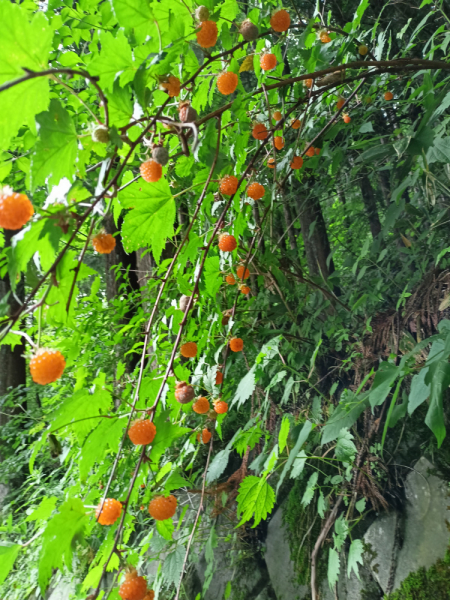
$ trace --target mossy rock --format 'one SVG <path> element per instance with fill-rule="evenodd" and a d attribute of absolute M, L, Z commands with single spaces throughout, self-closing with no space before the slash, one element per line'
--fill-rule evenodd
<path fill-rule="evenodd" d="M 445 558 L 439 561 L 427 570 L 422 568 L 415 572 L 410 574 L 402 583 L 399 589 L 385 597 L 385 600 L 447 600 L 450 596 L 450 552 L 448 551 Z"/>

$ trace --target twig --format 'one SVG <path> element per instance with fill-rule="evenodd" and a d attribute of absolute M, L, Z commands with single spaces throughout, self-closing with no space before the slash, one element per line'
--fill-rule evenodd
<path fill-rule="evenodd" d="M 79 257 L 77 265 L 75 269 L 74 275 L 69 294 L 66 306 L 66 311 L 69 315 L 69 310 L 76 283 L 81 267 L 84 256 L 86 251 L 89 244 L 91 234 L 95 225 L 95 220 L 93 218 L 83 247 Z"/>

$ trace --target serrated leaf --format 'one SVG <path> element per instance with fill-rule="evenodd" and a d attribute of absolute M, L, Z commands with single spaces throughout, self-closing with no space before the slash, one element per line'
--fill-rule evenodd
<path fill-rule="evenodd" d="M 304 507 L 309 505 L 314 495 L 317 482 L 318 478 L 318 471 L 314 471 L 310 477 L 307 483 L 305 491 L 302 498 L 301 503 Z"/>
<path fill-rule="evenodd" d="M 174 528 L 173 518 L 169 518 L 162 521 L 156 521 L 156 527 L 158 532 L 164 539 L 168 540 L 172 540 L 173 536 Z"/>
<path fill-rule="evenodd" d="M 306 421 L 303 426 L 300 432 L 295 445 L 290 454 L 281 474 L 280 478 L 277 485 L 277 495 L 281 486 L 286 475 L 291 468 L 294 461 L 298 455 L 303 445 L 306 441 L 312 429 L 312 424 L 310 421 Z"/>
<path fill-rule="evenodd" d="M 148 1 L 146 0 L 112 0 L 112 5 L 118 21 L 121 26 L 131 28 L 139 27 L 153 21 L 153 14 Z"/>
<path fill-rule="evenodd" d="M 239 69 L 239 73 L 250 71 L 254 71 L 254 54 L 247 56 L 243 61 Z"/>
<path fill-rule="evenodd" d="M 39 114 L 36 118 L 39 128 L 39 138 L 31 162 L 31 186 L 33 190 L 47 182 L 49 186 L 57 185 L 64 176 L 71 181 L 76 171 L 77 145 L 77 133 L 70 114 L 64 109 L 58 100 L 54 99 L 50 102 L 49 110 Z"/>
<path fill-rule="evenodd" d="M 155 261 L 159 263 L 162 251 L 168 237 L 172 237 L 174 233 L 173 225 L 175 220 L 176 208 L 175 201 L 171 193 L 169 185 L 164 178 L 156 183 L 148 183 L 142 180 L 129 186 L 119 194 L 119 199 L 122 206 L 126 208 L 132 208 L 125 217 L 122 228 L 123 243 L 127 252 L 131 252 L 149 245 L 152 251 Z"/>
<path fill-rule="evenodd" d="M 64 565 L 70 570 L 72 570 L 72 559 L 75 539 L 83 539 L 83 534 L 89 520 L 81 500 L 76 498 L 69 498 L 60 508 L 59 513 L 54 516 L 48 523 L 43 535 L 42 547 L 39 559 L 39 575 L 38 577 L 41 593 L 44 594 L 52 574 L 53 568 L 63 569 Z"/>
<path fill-rule="evenodd" d="M 282 421 L 278 438 L 279 452 L 282 453 L 286 445 L 287 439 L 289 434 L 290 424 L 289 418 L 285 415 Z"/>
<path fill-rule="evenodd" d="M 224 471 L 228 463 L 230 452 L 230 450 L 225 449 L 217 453 L 217 454 L 211 462 L 208 469 L 207 473 L 206 480 L 208 484 L 214 481 L 220 477 Z"/>
<path fill-rule="evenodd" d="M 348 461 L 353 459 L 357 452 L 356 447 L 352 440 L 354 439 L 352 434 L 344 427 L 339 433 L 337 443 L 335 450 L 335 454 L 337 459 L 341 461 Z"/>
<path fill-rule="evenodd" d="M 317 504 L 317 511 L 322 520 L 323 519 L 325 515 L 325 513 L 327 509 L 327 502 L 325 498 L 322 490 L 321 489 L 319 496 Z"/>
<path fill-rule="evenodd" d="M 180 545 L 176 547 L 176 549 L 165 557 L 163 564 L 162 571 L 162 575 L 168 586 L 169 585 L 174 584 L 178 584 L 180 577 L 185 555 L 185 550 L 184 546 Z"/>
<path fill-rule="evenodd" d="M 303 450 L 301 450 L 298 455 L 295 459 L 293 463 L 292 469 L 290 474 L 290 478 L 296 478 L 302 473 L 306 463 L 307 457 L 307 453 Z"/>
<path fill-rule="evenodd" d="M 55 496 L 43 498 L 41 502 L 37 508 L 24 520 L 28 522 L 31 521 L 35 521 L 46 520 L 49 518 L 56 506 L 57 500 Z"/>
<path fill-rule="evenodd" d="M 192 431 L 189 428 L 181 427 L 170 422 L 169 418 L 170 410 L 165 410 L 155 417 L 154 422 L 157 431 L 151 451 L 149 455 L 150 461 L 155 464 L 158 464 L 161 457 L 165 450 L 169 448 L 175 440 Z"/>
<path fill-rule="evenodd" d="M 206 290 L 211 297 L 214 299 L 222 284 L 222 278 L 220 272 L 220 260 L 218 256 L 214 256 L 206 259 L 205 263 L 205 267 L 204 278 Z"/>
<path fill-rule="evenodd" d="M 128 124 L 133 114 L 133 106 L 131 93 L 128 89 L 120 87 L 118 81 L 115 81 L 113 91 L 113 93 L 107 94 L 108 106 L 110 121 L 110 125 L 114 125 L 118 128 Z"/>
<path fill-rule="evenodd" d="M 329 552 L 328 565 L 327 577 L 330 589 L 333 590 L 335 585 L 339 579 L 340 567 L 340 560 L 338 552 L 334 549 L 330 548 Z"/>
<path fill-rule="evenodd" d="M 118 78 L 122 86 L 133 80 L 137 67 L 133 62 L 132 51 L 123 31 L 119 30 L 115 38 L 111 32 L 101 32 L 100 37 L 101 49 L 99 54 L 93 58 L 89 65 L 89 70 L 92 75 L 98 75 L 100 86 L 107 90 L 112 90 L 115 79 Z"/>
<path fill-rule="evenodd" d="M 102 418 L 97 426 L 89 435 L 82 446 L 81 453 L 81 459 L 79 463 L 80 475 L 81 480 L 84 481 L 92 468 L 96 462 L 100 463 L 103 459 L 106 451 L 110 449 L 113 453 L 117 453 L 120 440 L 123 434 L 123 430 L 125 425 L 125 419 L 110 419 Z M 95 419 L 91 420 L 95 423 Z"/>
<path fill-rule="evenodd" d="M 254 392 L 256 386 L 255 377 L 255 366 L 253 366 L 247 374 L 242 378 L 237 387 L 236 392 L 231 404 L 233 406 L 236 402 L 238 405 L 238 407 L 242 406 Z"/>
<path fill-rule="evenodd" d="M 21 548 L 21 546 L 17 544 L 10 545 L 0 545 L 0 585 L 2 585 L 12 568 Z"/>
<path fill-rule="evenodd" d="M 364 550 L 363 543 L 360 539 L 352 540 L 348 555 L 347 576 L 350 577 L 352 569 L 354 571 L 358 579 L 360 579 L 358 567 L 358 563 L 363 564 L 363 560 L 362 556 Z"/>
<path fill-rule="evenodd" d="M 262 519 L 266 519 L 267 515 L 271 512 L 275 501 L 275 494 L 273 488 L 262 478 L 250 475 L 244 478 L 239 487 L 239 492 L 237 497 L 238 509 L 241 516 L 241 520 L 239 526 L 254 517 L 254 523 L 252 527 L 256 527 Z"/>

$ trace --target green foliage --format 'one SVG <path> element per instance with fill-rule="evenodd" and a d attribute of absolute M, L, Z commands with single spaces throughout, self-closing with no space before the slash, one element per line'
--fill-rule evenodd
<path fill-rule="evenodd" d="M 254 517 L 254 526 L 255 528 L 262 519 L 266 519 L 268 514 L 271 512 L 275 502 L 275 494 L 271 486 L 262 478 L 251 476 L 247 476 L 240 485 L 238 497 L 237 495 L 238 508 L 241 518 L 240 525 Z"/>
<path fill-rule="evenodd" d="M 437 600 L 443 600 L 448 596 L 449 582 L 449 565 L 450 557 L 447 552 L 447 556 L 442 560 L 438 560 L 437 563 L 428 569 L 421 568 L 415 572 L 409 574 L 401 584 L 399 589 L 384 598 L 391 600 L 425 600 L 428 598 L 434 598 Z"/>

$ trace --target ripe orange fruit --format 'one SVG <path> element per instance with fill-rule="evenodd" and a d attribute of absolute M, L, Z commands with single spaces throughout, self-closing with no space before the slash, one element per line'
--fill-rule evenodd
<path fill-rule="evenodd" d="M 146 445 L 151 444 L 156 434 L 156 426 L 152 422 L 147 419 L 143 420 L 137 420 L 132 423 L 128 432 L 129 437 L 132 443 L 136 445 Z"/>
<path fill-rule="evenodd" d="M 237 275 L 239 279 L 243 280 L 247 279 L 250 275 L 250 273 L 249 269 L 244 267 L 244 265 L 240 265 L 237 269 Z"/>
<path fill-rule="evenodd" d="M 339 97 L 337 102 L 336 105 L 337 110 L 339 110 L 343 107 L 345 103 L 345 99 L 341 97 Z"/>
<path fill-rule="evenodd" d="M 34 382 L 43 385 L 54 382 L 59 379 L 62 375 L 66 365 L 63 355 L 59 351 L 42 348 L 40 348 L 30 360 L 30 372 Z"/>
<path fill-rule="evenodd" d="M 319 148 L 315 148 L 315 153 L 316 155 L 320 155 L 320 153 L 321 149 Z"/>
<path fill-rule="evenodd" d="M 153 590 L 149 590 L 143 600 L 154 600 L 155 594 L 155 593 Z"/>
<path fill-rule="evenodd" d="M 180 81 L 176 76 L 170 75 L 167 80 L 160 83 L 160 88 L 164 90 L 168 93 L 169 97 L 175 97 L 179 96 L 180 92 Z"/>
<path fill-rule="evenodd" d="M 260 59 L 260 64 L 261 68 L 265 71 L 275 68 L 276 64 L 277 64 L 277 60 L 275 55 L 271 53 L 266 53 L 268 54 L 263 54 Z"/>
<path fill-rule="evenodd" d="M 243 284 L 242 283 L 239 287 L 240 292 L 245 295 L 249 294 L 251 290 L 247 285 Z"/>
<path fill-rule="evenodd" d="M 231 94 L 235 91 L 238 84 L 238 77 L 233 71 L 229 71 L 220 74 L 217 79 L 217 87 L 220 93 L 227 95 Z"/>
<path fill-rule="evenodd" d="M 208 412 L 210 408 L 210 406 L 209 402 L 206 397 L 199 397 L 193 405 L 193 410 L 198 414 L 204 414 Z"/>
<path fill-rule="evenodd" d="M 270 168 L 275 168 L 275 159 L 273 158 L 269 158 L 267 162 L 267 166 Z"/>
<path fill-rule="evenodd" d="M 26 195 L 17 193 L 10 188 L 6 186 L 0 191 L 0 227 L 10 230 L 17 230 L 21 228 L 30 220 L 34 213 L 33 207 L 30 201 Z"/>
<path fill-rule="evenodd" d="M 290 165 L 293 170 L 297 170 L 301 168 L 303 165 L 303 158 L 300 156 L 294 156 L 292 161 L 291 161 Z"/>
<path fill-rule="evenodd" d="M 212 433 L 206 428 L 202 430 L 201 435 L 202 442 L 205 444 L 209 443 Z M 200 441 L 200 431 L 197 435 L 197 441 Z"/>
<path fill-rule="evenodd" d="M 388 91 L 386 93 L 385 91 L 384 98 L 387 102 L 388 101 L 392 100 L 394 96 L 393 96 L 392 92 Z"/>
<path fill-rule="evenodd" d="M 119 589 L 119 594 L 123 600 L 143 600 L 146 595 L 147 591 L 147 583 L 143 576 L 138 576 L 136 570 L 133 569 L 125 575 L 125 580 L 122 584 Z"/>
<path fill-rule="evenodd" d="M 287 11 L 282 9 L 283 10 L 278 10 L 274 12 L 270 20 L 270 24 L 273 30 L 277 32 L 284 32 L 289 28 L 290 24 L 290 16 Z"/>
<path fill-rule="evenodd" d="M 193 400 L 195 396 L 194 388 L 190 385 L 183 381 L 176 384 L 175 393 L 175 399 L 181 404 L 186 404 Z"/>
<path fill-rule="evenodd" d="M 234 337 L 230 339 L 229 346 L 230 344 L 230 349 L 234 352 L 238 352 L 242 351 L 244 344 L 242 339 Z"/>
<path fill-rule="evenodd" d="M 235 278 L 234 278 L 233 274 L 228 274 L 225 279 L 228 284 L 230 285 L 234 285 L 236 282 Z"/>
<path fill-rule="evenodd" d="M 323 43 L 327 43 L 331 42 L 331 38 L 328 33 L 324 32 L 320 34 L 320 41 Z"/>
<path fill-rule="evenodd" d="M 359 54 L 363 56 L 367 55 L 369 49 L 367 45 L 360 45 L 358 49 Z"/>
<path fill-rule="evenodd" d="M 258 123 L 253 127 L 252 134 L 253 137 L 258 140 L 263 140 L 267 138 L 268 136 L 268 132 L 265 125 L 261 123 Z"/>
<path fill-rule="evenodd" d="M 308 89 L 312 88 L 313 84 L 313 79 L 306 79 L 304 83 L 306 85 L 304 86 L 308 88 Z"/>
<path fill-rule="evenodd" d="M 282 118 L 282 113 L 280 111 L 276 111 L 273 113 L 273 117 L 276 121 L 280 121 Z"/>
<path fill-rule="evenodd" d="M 221 371 L 217 371 L 216 373 L 216 377 L 215 381 L 216 385 L 218 385 L 222 384 L 223 380 L 223 373 Z"/>
<path fill-rule="evenodd" d="M 343 116 L 343 118 L 344 122 L 348 124 L 351 120 L 351 118 L 346 112 Z"/>
<path fill-rule="evenodd" d="M 171 518 L 175 514 L 177 506 L 177 499 L 172 495 L 166 497 L 160 496 L 155 498 L 150 502 L 148 510 L 150 515 L 156 520 L 165 520 Z"/>
<path fill-rule="evenodd" d="M 237 244 L 236 240 L 234 236 L 227 233 L 224 233 L 219 236 L 219 241 L 218 245 L 220 250 L 224 252 L 230 252 L 236 249 L 237 245 Z"/>
<path fill-rule="evenodd" d="M 197 41 L 199 45 L 203 48 L 208 48 L 213 46 L 216 44 L 218 36 L 218 31 L 216 22 L 208 20 L 201 23 L 196 33 Z"/>
<path fill-rule="evenodd" d="M 110 254 L 115 247 L 116 243 L 115 238 L 110 234 L 100 232 L 92 239 L 92 243 L 94 248 L 98 253 L 103 254 Z"/>
<path fill-rule="evenodd" d="M 284 147 L 284 141 L 283 137 L 279 136 L 275 136 L 274 139 L 274 144 L 277 149 L 280 150 Z"/>
<path fill-rule="evenodd" d="M 231 195 L 235 194 L 238 188 L 239 183 L 237 178 L 233 175 L 225 175 L 221 180 L 219 188 L 220 192 L 225 195 Z"/>
<path fill-rule="evenodd" d="M 228 404 L 222 400 L 218 400 L 214 402 L 214 409 L 216 413 L 221 414 L 225 414 L 228 410 Z"/>
<path fill-rule="evenodd" d="M 299 129 L 301 126 L 301 120 L 294 118 L 293 120 L 292 118 L 291 125 L 292 129 Z"/>
<path fill-rule="evenodd" d="M 187 342 L 181 346 L 180 351 L 181 355 L 188 358 L 197 356 L 197 344 L 194 342 Z"/>
<path fill-rule="evenodd" d="M 109 498 L 104 501 L 103 507 L 100 514 L 101 501 L 96 510 L 96 517 L 98 522 L 102 525 L 110 525 L 114 523 L 120 517 L 122 510 L 122 505 L 120 501 L 113 499 Z"/>
<path fill-rule="evenodd" d="M 310 146 L 306 152 L 306 155 L 309 157 L 313 157 L 315 154 L 315 150 L 313 146 Z"/>
<path fill-rule="evenodd" d="M 262 198 L 264 196 L 265 192 L 265 187 L 260 184 L 256 182 L 250 184 L 247 189 L 247 195 L 254 200 L 258 200 Z"/>
<path fill-rule="evenodd" d="M 162 167 L 159 163 L 152 159 L 149 159 L 140 165 L 140 172 L 143 179 L 147 182 L 157 182 L 162 176 Z"/>

